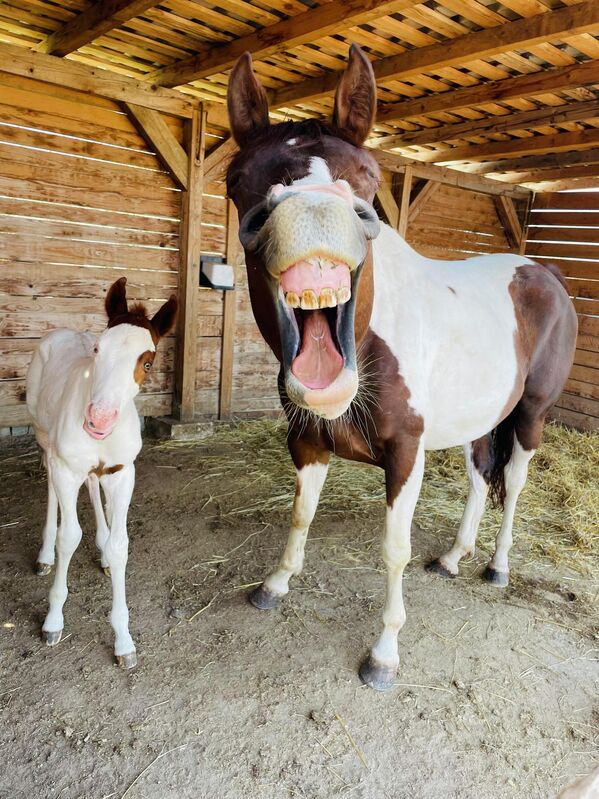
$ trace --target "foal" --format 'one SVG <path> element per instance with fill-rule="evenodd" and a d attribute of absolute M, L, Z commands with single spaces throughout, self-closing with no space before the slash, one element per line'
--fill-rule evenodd
<path fill-rule="evenodd" d="M 126 521 L 135 481 L 134 461 L 142 446 L 139 420 L 134 401 L 154 361 L 158 341 L 172 329 L 177 309 L 177 300 L 173 295 L 150 320 L 143 305 L 137 304 L 128 309 L 126 295 L 126 280 L 123 276 L 110 287 L 105 302 L 109 325 L 99 337 L 66 329 L 55 330 L 42 339 L 35 353 L 27 375 L 27 405 L 33 419 L 36 438 L 43 450 L 48 477 L 48 497 L 47 518 L 37 565 L 37 574 L 50 573 L 56 547 L 57 559 L 55 579 L 49 595 L 50 607 L 43 625 L 43 638 L 50 647 L 60 642 L 63 629 L 63 606 L 67 596 L 67 570 L 82 535 L 77 515 L 77 497 L 82 483 L 87 482 L 95 512 L 97 527 L 96 542 L 101 552 L 101 564 L 112 579 L 113 600 L 111 623 L 115 632 L 115 654 L 119 665 L 129 668 L 136 666 L 136 650 L 128 628 L 128 613 L 125 594 L 125 573 L 128 551 Z M 107 526 L 102 507 L 100 484 L 106 496 Z M 60 510 L 60 524 L 57 528 L 58 506 Z"/>

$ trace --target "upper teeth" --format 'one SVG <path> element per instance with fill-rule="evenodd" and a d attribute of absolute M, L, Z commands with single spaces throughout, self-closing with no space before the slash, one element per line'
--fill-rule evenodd
<path fill-rule="evenodd" d="M 331 288 L 323 288 L 318 297 L 315 291 L 308 289 L 302 291 L 299 297 L 297 293 L 290 291 L 285 294 L 286 303 L 293 308 L 300 308 L 306 310 L 316 310 L 320 308 L 331 308 L 348 302 L 351 296 L 351 290 L 347 287 L 342 287 L 336 290 Z"/>

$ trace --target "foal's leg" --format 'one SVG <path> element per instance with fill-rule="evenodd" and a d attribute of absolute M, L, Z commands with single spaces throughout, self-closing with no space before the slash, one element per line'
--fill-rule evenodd
<path fill-rule="evenodd" d="M 410 537 L 412 518 L 421 487 L 424 468 L 424 448 L 416 442 L 412 442 L 391 456 L 394 462 L 386 463 L 387 512 L 383 548 L 383 559 L 387 568 L 387 583 L 385 604 L 383 614 L 383 630 L 367 659 L 362 663 L 359 674 L 363 682 L 377 690 L 384 691 L 393 687 L 399 663 L 398 634 L 406 619 L 402 590 L 402 575 L 411 555 Z"/>
<path fill-rule="evenodd" d="M 60 640 L 64 626 L 63 607 L 68 594 L 67 575 L 70 561 L 81 539 L 82 533 L 77 516 L 77 497 L 81 482 L 67 467 L 50 458 L 49 469 L 60 508 L 60 526 L 58 527 L 56 543 L 57 563 L 54 581 L 49 596 L 49 610 L 42 628 L 43 638 L 49 646 L 57 644 Z"/>
<path fill-rule="evenodd" d="M 46 456 L 48 490 L 47 491 L 47 509 L 46 522 L 42 534 L 42 546 L 38 555 L 36 565 L 36 574 L 40 576 L 48 575 L 51 571 L 55 558 L 55 548 L 57 532 L 58 518 L 58 499 L 54 487 L 50 471 L 49 458 Z"/>
<path fill-rule="evenodd" d="M 110 577 L 110 573 L 104 551 L 109 535 L 109 530 L 103 510 L 99 479 L 96 474 L 90 474 L 86 481 L 95 516 L 96 526 L 96 535 L 95 542 L 97 547 L 100 552 L 101 566 L 106 575 Z"/>
<path fill-rule="evenodd" d="M 127 515 L 135 482 L 135 470 L 133 464 L 129 464 L 118 472 L 101 478 L 111 509 L 111 523 L 110 532 L 103 551 L 110 573 L 112 584 L 113 600 L 110 620 L 115 633 L 115 655 L 119 664 L 125 668 L 132 668 L 137 664 L 136 650 L 128 628 L 129 615 L 126 602 L 125 575 L 128 553 Z"/>
<path fill-rule="evenodd" d="M 495 586 L 506 587 L 509 581 L 509 572 L 508 555 L 513 541 L 512 532 L 515 509 L 518 498 L 526 482 L 528 471 L 528 465 L 536 450 L 537 449 L 526 449 L 520 444 L 516 430 L 512 455 L 504 470 L 505 488 L 504 510 L 500 529 L 496 538 L 496 546 L 494 554 L 484 572 L 483 577 Z"/>
<path fill-rule="evenodd" d="M 485 503 L 489 488 L 488 484 L 483 476 L 490 467 L 491 447 L 491 436 L 489 435 L 469 444 L 464 447 L 467 471 L 470 485 L 468 497 L 459 529 L 453 545 L 449 551 L 426 566 L 428 571 L 435 572 L 443 576 L 453 578 L 458 575 L 458 565 L 461 558 L 474 556 L 477 533 L 485 507 Z"/>
<path fill-rule="evenodd" d="M 319 459 L 302 464 L 302 460 L 290 445 L 296 468 L 296 487 L 292 515 L 292 522 L 286 546 L 277 569 L 266 578 L 262 585 L 249 594 L 249 601 L 259 609 L 271 609 L 277 606 L 281 599 L 289 590 L 289 580 L 292 575 L 300 575 L 303 565 L 305 544 L 310 526 L 316 511 L 321 491 L 325 481 L 328 469 L 329 453 L 323 450 L 310 455 Z M 302 456 L 307 460 L 305 451 Z"/>

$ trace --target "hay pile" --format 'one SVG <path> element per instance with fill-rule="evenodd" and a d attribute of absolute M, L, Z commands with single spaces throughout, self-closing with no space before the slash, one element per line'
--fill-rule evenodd
<path fill-rule="evenodd" d="M 597 571 L 599 548 L 599 438 L 596 434 L 580 432 L 549 424 L 546 428 L 543 442 L 530 467 L 529 479 L 518 504 L 515 522 L 515 541 L 520 552 L 528 552 L 557 565 L 564 565 L 582 574 Z M 222 426 L 212 438 L 193 445 L 168 443 L 160 446 L 192 446 L 199 459 L 196 465 L 207 482 L 215 478 L 223 490 L 215 493 L 220 518 L 255 517 L 272 521 L 272 513 L 289 512 L 293 497 L 294 471 L 286 446 L 286 423 L 262 420 Z M 453 535 L 459 525 L 467 495 L 468 484 L 461 447 L 427 454 L 425 478 L 415 517 L 417 525 L 427 532 Z M 376 507 L 381 512 L 385 501 L 383 471 L 377 468 L 333 458 L 318 510 L 319 516 L 359 517 Z M 488 508 L 481 524 L 478 545 L 490 553 L 501 518 L 500 510 Z"/>

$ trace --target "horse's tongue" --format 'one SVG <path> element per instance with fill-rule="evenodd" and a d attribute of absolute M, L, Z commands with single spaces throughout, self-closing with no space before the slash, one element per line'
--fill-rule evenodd
<path fill-rule="evenodd" d="M 306 387 L 312 389 L 322 389 L 327 387 L 331 384 L 341 371 L 343 366 L 343 358 L 335 346 L 325 314 L 321 311 L 304 312 L 302 345 L 300 352 L 292 364 L 292 373 Z"/>

